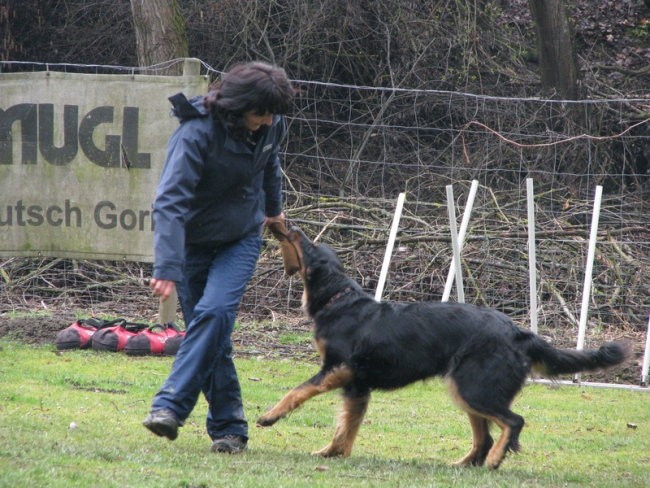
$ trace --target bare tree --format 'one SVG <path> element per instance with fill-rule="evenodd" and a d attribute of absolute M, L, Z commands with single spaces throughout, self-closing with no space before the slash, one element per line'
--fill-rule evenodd
<path fill-rule="evenodd" d="M 131 0 L 131 4 L 137 49 L 138 61 L 140 66 L 149 66 L 178 58 L 188 57 L 189 53 L 185 22 L 180 12 L 178 0 Z M 178 63 L 157 73 L 171 75 L 180 74 L 182 70 L 182 64 Z"/>
<path fill-rule="evenodd" d="M 529 0 L 530 9 L 534 20 L 537 37 L 537 45 L 540 65 L 542 88 L 549 94 L 555 93 L 563 99 L 574 100 L 579 97 L 578 70 L 574 47 L 573 35 L 563 0 Z"/>

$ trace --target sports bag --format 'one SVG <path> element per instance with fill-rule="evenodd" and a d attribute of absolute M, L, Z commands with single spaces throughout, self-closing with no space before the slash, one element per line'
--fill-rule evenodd
<path fill-rule="evenodd" d="M 99 329 L 92 337 L 92 349 L 100 351 L 110 351 L 115 352 L 123 350 L 128 340 L 129 339 L 148 327 L 147 324 L 128 322 L 123 320 L 115 326 Z"/>
<path fill-rule="evenodd" d="M 58 332 L 55 339 L 55 344 L 58 350 L 79 349 L 86 349 L 91 348 L 92 343 L 91 339 L 97 330 L 117 324 L 124 321 L 123 319 L 117 319 L 109 321 L 93 317 L 86 319 L 79 319 L 74 322 L 64 329 Z"/>
<path fill-rule="evenodd" d="M 173 323 L 166 324 L 155 324 L 141 331 L 127 340 L 124 350 L 127 355 L 175 355 L 185 334 L 186 333 Z"/>

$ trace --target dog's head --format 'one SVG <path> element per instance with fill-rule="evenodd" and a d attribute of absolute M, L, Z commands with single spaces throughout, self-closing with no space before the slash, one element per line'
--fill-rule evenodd
<path fill-rule="evenodd" d="M 333 273 L 340 274 L 344 272 L 343 265 L 335 251 L 325 244 L 317 244 L 313 242 L 306 236 L 302 230 L 295 226 L 292 226 L 288 234 L 289 241 L 294 247 L 298 255 L 300 263 L 299 271 L 306 285 L 308 281 L 314 274 Z"/>
<path fill-rule="evenodd" d="M 298 228 L 293 226 L 288 233 L 288 240 L 294 246 L 300 262 L 299 272 L 304 283 L 303 304 L 307 309 L 309 313 L 313 313 L 312 305 L 319 302 L 322 297 L 328 297 L 336 293 L 343 284 L 349 281 L 345 274 L 343 264 L 334 250 L 325 244 L 317 244 L 313 242 Z"/>

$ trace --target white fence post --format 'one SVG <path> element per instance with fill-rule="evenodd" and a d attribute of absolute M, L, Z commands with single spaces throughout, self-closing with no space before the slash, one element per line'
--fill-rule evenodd
<path fill-rule="evenodd" d="M 597 233 L 602 193 L 602 186 L 597 186 L 594 201 L 594 206 L 589 241 L 584 280 L 581 312 L 579 322 L 579 332 L 577 344 L 577 349 L 581 351 L 584 347 L 585 334 L 588 312 L 588 308 L 590 296 L 591 288 L 593 264 L 597 237 Z M 573 381 L 580 382 L 580 374 L 576 374 Z"/>
<path fill-rule="evenodd" d="M 536 334 L 538 329 L 537 302 L 537 286 L 536 263 L 535 221 L 533 180 L 528 177 L 526 181 L 527 187 L 527 206 L 528 228 L 529 273 L 530 307 L 530 315 L 531 331 Z"/>
<path fill-rule="evenodd" d="M 462 274 L 462 266 L 460 258 L 460 249 L 457 230 L 454 198 L 452 185 L 447 185 L 446 187 L 448 211 L 453 254 L 452 264 L 455 272 L 457 295 L 457 299 L 460 304 L 465 302 L 463 281 Z"/>
<path fill-rule="evenodd" d="M 648 324 L 648 328 L 646 338 L 646 342 L 643 362 L 642 371 L 641 386 L 648 386 L 648 377 L 650 366 L 650 315 L 649 317 Z"/>
<path fill-rule="evenodd" d="M 397 203 L 390 233 L 387 245 L 380 275 L 375 295 L 375 300 L 380 302 L 388 272 L 393 249 L 405 199 L 405 193 L 400 193 L 398 197 Z"/>
<path fill-rule="evenodd" d="M 473 179 L 470 189 L 459 233 L 458 234 L 459 249 L 461 252 L 464 244 L 465 236 L 478 186 L 478 181 Z M 452 261 L 450 265 L 443 295 L 441 301 L 446 303 L 449 299 L 454 280 L 456 265 L 455 257 L 452 257 Z"/>

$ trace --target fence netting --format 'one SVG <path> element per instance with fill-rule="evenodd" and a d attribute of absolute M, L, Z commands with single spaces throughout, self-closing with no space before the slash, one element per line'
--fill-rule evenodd
<path fill-rule="evenodd" d="M 452 255 L 445 186 L 453 185 L 459 223 L 462 216 L 472 179 L 479 182 L 462 256 L 466 301 L 495 307 L 511 315 L 522 326 L 529 327 L 529 283 L 526 178 L 534 180 L 539 332 L 563 346 L 575 348 L 595 188 L 602 185 L 603 191 L 585 347 L 601 343 L 605 338 L 629 336 L 634 340 L 636 354 L 642 354 L 650 301 L 650 99 L 615 99 L 571 101 L 493 97 L 475 94 L 396 87 L 364 87 L 295 80 L 301 91 L 289 120 L 290 130 L 283 155 L 285 176 L 285 211 L 291 223 L 339 252 L 349 273 L 371 294 L 376 289 L 398 193 L 407 193 L 383 299 L 406 301 L 441 299 Z M 154 320 L 158 306 L 145 285 L 152 269 L 148 263 L 74 261 L 69 259 L 38 259 L 6 258 L 0 261 L 0 313 L 37 308 L 87 310 Z M 240 321 L 299 321 L 302 285 L 297 277 L 284 277 L 278 244 L 268 235 L 259 265 L 241 306 Z M 204 65 L 209 75 L 218 76 L 218 71 Z"/>

